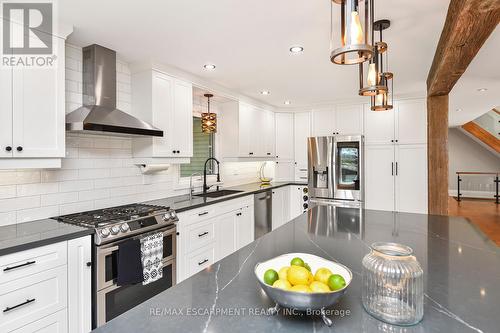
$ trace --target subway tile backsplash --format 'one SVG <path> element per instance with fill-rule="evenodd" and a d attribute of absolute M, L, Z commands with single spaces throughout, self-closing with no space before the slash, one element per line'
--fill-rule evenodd
<path fill-rule="evenodd" d="M 174 165 L 167 171 L 152 175 L 143 176 L 138 167 L 132 163 L 132 139 L 107 136 L 75 134 L 68 133 L 66 137 L 66 157 L 62 161 L 62 169 L 24 170 L 0 170 L 0 225 L 7 225 L 89 210 L 178 195 L 188 193 L 185 189 L 174 189 L 178 186 L 179 165 Z M 67 113 L 82 105 L 82 49 L 68 44 L 66 50 L 66 109 Z M 222 178 L 226 185 L 232 185 L 257 181 L 259 162 L 250 162 L 240 163 L 222 163 L 221 170 Z M 117 60 L 117 106 L 125 112 L 131 112 L 130 70 L 126 63 Z M 202 108 L 201 102 L 195 103 L 195 107 Z"/>

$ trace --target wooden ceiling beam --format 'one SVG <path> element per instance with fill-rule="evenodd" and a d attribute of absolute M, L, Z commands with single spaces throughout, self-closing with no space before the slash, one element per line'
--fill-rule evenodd
<path fill-rule="evenodd" d="M 427 78 L 427 84 L 428 96 L 439 96 L 448 94 L 461 76 L 484 43 L 500 22 L 500 0 L 451 0 L 450 3 L 445 23 L 434 57 L 432 65 Z"/>

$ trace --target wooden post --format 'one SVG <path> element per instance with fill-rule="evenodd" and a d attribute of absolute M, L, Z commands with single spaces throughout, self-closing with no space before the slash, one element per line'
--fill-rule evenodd
<path fill-rule="evenodd" d="M 428 130 L 427 134 L 428 140 L 428 209 L 430 214 L 448 215 L 448 171 L 449 173 L 448 163 L 448 95 L 440 96 L 427 96 L 427 108 Z"/>
<path fill-rule="evenodd" d="M 447 215 L 448 211 L 448 107 L 449 93 L 491 33 L 496 28 L 500 21 L 500 0 L 450 0 L 447 16 L 427 79 L 427 107 L 428 129 L 428 210 L 430 214 L 438 214 Z"/>

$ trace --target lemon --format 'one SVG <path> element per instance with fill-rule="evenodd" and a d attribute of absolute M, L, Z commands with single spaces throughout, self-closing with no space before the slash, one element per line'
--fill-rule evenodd
<path fill-rule="evenodd" d="M 305 268 L 300 266 L 291 266 L 288 270 L 287 274 L 287 278 L 289 282 L 293 285 L 307 285 L 309 281 L 309 276 L 310 272 Z"/>
<path fill-rule="evenodd" d="M 309 286 L 313 293 L 321 293 L 330 292 L 330 288 L 325 284 L 321 282 L 317 281 L 313 281 Z"/>
<path fill-rule="evenodd" d="M 312 291 L 310 287 L 306 285 L 295 285 L 290 288 L 290 291 L 300 292 L 303 293 L 311 293 Z"/>
<path fill-rule="evenodd" d="M 328 280 L 331 275 L 333 274 L 329 269 L 325 268 L 319 268 L 316 272 L 314 277 L 316 281 L 323 282 L 321 283 L 328 284 Z"/>
<path fill-rule="evenodd" d="M 290 267 L 289 266 L 285 266 L 280 269 L 278 273 L 279 279 L 286 280 L 287 280 L 287 273 Z"/>
<path fill-rule="evenodd" d="M 270 269 L 266 271 L 263 278 L 264 282 L 269 285 L 273 285 L 273 284 L 277 279 L 278 281 L 278 274 L 275 270 L 271 269 Z"/>
<path fill-rule="evenodd" d="M 310 283 L 314 282 L 314 275 L 310 272 L 309 271 L 308 280 L 308 284 L 312 284 Z"/>
<path fill-rule="evenodd" d="M 272 286 L 276 288 L 282 289 L 284 290 L 288 290 L 292 287 L 290 283 L 285 279 L 279 279 L 274 282 Z"/>

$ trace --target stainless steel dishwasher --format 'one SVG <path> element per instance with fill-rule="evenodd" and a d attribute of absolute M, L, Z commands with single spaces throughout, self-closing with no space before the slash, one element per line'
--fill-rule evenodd
<path fill-rule="evenodd" d="M 254 195 L 254 218 L 255 222 L 254 229 L 254 235 L 255 239 L 261 237 L 272 230 L 272 189 L 264 192 L 258 193 Z"/>

